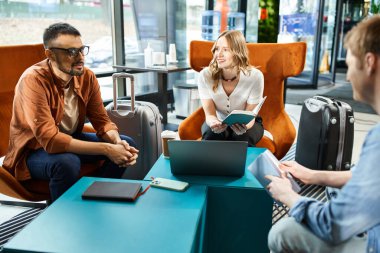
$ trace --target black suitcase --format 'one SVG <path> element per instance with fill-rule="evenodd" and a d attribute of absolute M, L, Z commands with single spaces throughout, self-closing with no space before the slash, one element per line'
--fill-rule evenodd
<path fill-rule="evenodd" d="M 351 168 L 351 161 L 353 145 L 354 131 L 354 121 L 353 110 L 347 103 L 321 96 L 315 96 L 305 100 L 302 108 L 297 139 L 295 160 L 299 163 L 311 169 L 322 170 L 347 170 Z"/>
<path fill-rule="evenodd" d="M 139 150 L 139 156 L 135 165 L 128 167 L 122 178 L 142 180 L 152 167 L 162 152 L 161 139 L 162 126 L 161 121 L 161 117 L 157 106 L 149 102 L 135 101 L 134 86 L 134 76 L 127 73 L 116 73 L 112 75 L 113 81 L 113 103 L 108 104 L 106 108 L 108 115 L 112 121 L 118 126 L 120 134 L 123 134 L 132 137 L 135 141 Z M 130 78 L 131 82 L 131 100 L 117 100 L 117 78 Z"/>

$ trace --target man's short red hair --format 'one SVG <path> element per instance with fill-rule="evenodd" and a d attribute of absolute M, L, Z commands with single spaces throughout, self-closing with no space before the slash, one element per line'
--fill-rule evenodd
<path fill-rule="evenodd" d="M 380 55 L 380 15 L 375 15 L 370 17 L 359 23 L 353 28 L 348 32 L 345 38 L 344 43 L 345 48 L 351 50 L 352 54 L 356 56 L 360 61 L 362 63 L 364 59 L 365 54 L 370 52 L 375 54 Z"/>

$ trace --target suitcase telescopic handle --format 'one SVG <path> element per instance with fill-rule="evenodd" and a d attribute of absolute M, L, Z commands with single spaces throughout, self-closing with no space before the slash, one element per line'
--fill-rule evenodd
<path fill-rule="evenodd" d="M 114 111 L 120 115 L 121 116 L 125 116 L 129 114 L 131 114 L 133 115 L 135 111 L 135 102 L 134 83 L 134 75 L 123 72 L 119 72 L 121 73 L 115 73 L 112 75 L 113 85 L 113 97 Z M 123 111 L 123 113 L 119 112 L 117 109 L 118 105 L 117 104 L 117 79 L 119 78 L 129 78 L 131 81 L 131 110 L 129 111 Z"/>
<path fill-rule="evenodd" d="M 332 104 L 334 101 L 331 99 L 327 97 L 321 96 L 316 95 L 318 96 L 313 96 L 313 98 L 314 98 L 321 101 L 325 102 L 329 104 Z"/>

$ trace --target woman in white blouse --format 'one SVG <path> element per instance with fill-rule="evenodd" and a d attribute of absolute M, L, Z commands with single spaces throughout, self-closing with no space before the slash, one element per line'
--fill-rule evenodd
<path fill-rule="evenodd" d="M 264 130 L 261 117 L 257 117 L 246 125 L 242 124 L 236 124 L 229 127 L 221 123 L 232 110 L 245 110 L 252 111 L 263 97 L 264 81 L 263 75 L 260 71 L 249 64 L 248 53 L 244 36 L 240 31 L 225 31 L 219 35 L 212 49 L 213 54 L 213 58 L 208 67 L 201 71 L 198 84 L 198 88 L 202 105 L 206 115 L 206 120 L 202 127 L 202 139 L 209 140 L 226 140 L 247 141 L 252 147 L 262 138 Z"/>

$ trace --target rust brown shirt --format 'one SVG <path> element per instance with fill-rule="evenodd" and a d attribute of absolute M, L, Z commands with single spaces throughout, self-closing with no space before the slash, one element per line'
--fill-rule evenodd
<path fill-rule="evenodd" d="M 30 150 L 35 150 L 42 147 L 49 153 L 60 153 L 65 152 L 72 138 L 71 136 L 59 131 L 59 125 L 62 119 L 64 112 L 64 94 L 63 81 L 53 74 L 49 61 L 47 59 L 30 67 L 23 73 L 18 82 L 15 89 L 12 118 L 10 124 L 10 138 L 8 150 L 4 161 L 3 166 L 19 180 L 26 180 L 31 178 L 29 171 L 26 165 L 26 159 Z M 99 136 L 112 129 L 118 130 L 116 125 L 111 122 L 104 107 L 100 92 L 100 88 L 94 73 L 86 67 L 82 76 L 74 76 L 71 81 L 75 92 L 78 96 L 79 121 L 77 129 L 78 132 L 82 131 L 86 116 L 90 121 Z"/>

